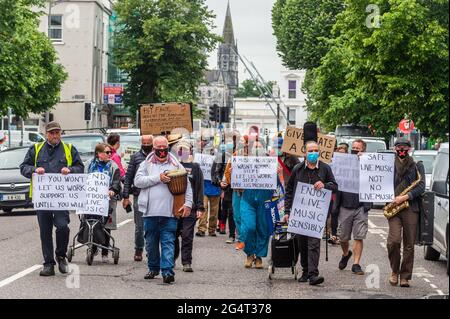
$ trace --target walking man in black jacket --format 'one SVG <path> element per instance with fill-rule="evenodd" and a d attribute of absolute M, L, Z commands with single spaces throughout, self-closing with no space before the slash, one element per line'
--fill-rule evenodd
<path fill-rule="evenodd" d="M 284 221 L 288 221 L 289 215 L 293 204 L 298 182 L 314 185 L 314 188 L 319 190 L 324 188 L 336 192 L 338 187 L 331 169 L 329 165 L 319 160 L 319 147 L 317 143 L 313 141 L 306 142 L 306 158 L 304 162 L 296 165 L 287 184 L 285 202 L 285 214 Z M 321 240 L 316 238 L 301 235 L 297 235 L 303 273 L 298 282 L 305 282 L 309 281 L 309 285 L 317 285 L 324 282 L 324 278 L 320 276 L 318 268 L 320 255 L 320 246 Z"/>
<path fill-rule="evenodd" d="M 56 122 L 49 122 L 46 127 L 46 141 L 41 143 L 36 144 L 30 147 L 23 162 L 20 166 L 21 174 L 25 177 L 31 179 L 33 174 L 38 174 L 53 173 L 65 175 L 70 174 L 79 174 L 84 173 L 84 165 L 75 147 L 70 144 L 65 144 L 61 139 L 61 126 Z M 69 239 L 69 229 L 68 225 L 70 222 L 69 211 L 51 211 L 37 210 L 37 215 L 40 231 L 40 236 L 44 261 L 44 267 L 39 276 L 51 276 L 55 275 L 54 269 L 55 263 L 53 248 L 53 226 L 56 226 L 56 248 L 55 253 L 60 273 L 68 273 L 68 267 L 66 256 Z"/>
<path fill-rule="evenodd" d="M 125 177 L 123 193 L 123 206 L 128 212 L 131 207 L 129 196 L 133 194 L 133 204 L 135 228 L 135 250 L 134 261 L 143 261 L 143 250 L 145 245 L 144 236 L 142 212 L 139 212 L 138 205 L 138 198 L 140 191 L 140 189 L 134 186 L 134 178 L 139 167 L 139 166 L 151 152 L 153 147 L 153 135 L 143 135 L 141 138 L 141 150 L 140 150 L 131 156 Z"/>

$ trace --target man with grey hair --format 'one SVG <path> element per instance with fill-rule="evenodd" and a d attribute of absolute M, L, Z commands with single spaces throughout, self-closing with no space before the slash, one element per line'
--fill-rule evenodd
<path fill-rule="evenodd" d="M 166 184 L 170 183 L 171 178 L 167 176 L 167 171 L 174 170 L 184 170 L 183 166 L 173 154 L 169 153 L 169 148 L 168 141 L 164 136 L 159 136 L 153 139 L 153 152 L 140 165 L 134 180 L 134 185 L 141 190 L 139 197 L 139 211 L 143 213 L 145 238 L 148 257 L 148 265 L 149 273 L 143 278 L 148 279 L 153 279 L 162 271 L 163 283 L 169 284 L 175 281 L 174 264 L 174 258 L 175 242 L 178 220 L 173 214 L 174 198 Z M 187 179 L 187 187 L 184 206 L 180 210 L 183 218 L 190 215 L 193 202 L 193 193 L 189 179 Z"/>
<path fill-rule="evenodd" d="M 319 160 L 319 145 L 313 141 L 306 142 L 306 158 L 304 162 L 296 165 L 293 170 L 286 187 L 285 208 L 285 214 L 284 221 L 288 222 L 290 211 L 291 211 L 298 182 L 314 185 L 315 189 L 319 190 L 324 188 L 336 192 L 338 187 L 331 169 L 329 165 Z M 320 255 L 320 246 L 321 240 L 316 238 L 301 235 L 297 235 L 297 242 L 300 251 L 301 263 L 303 269 L 303 273 L 298 282 L 309 282 L 310 285 L 317 285 L 324 282 L 324 278 L 320 276 L 318 268 Z"/>

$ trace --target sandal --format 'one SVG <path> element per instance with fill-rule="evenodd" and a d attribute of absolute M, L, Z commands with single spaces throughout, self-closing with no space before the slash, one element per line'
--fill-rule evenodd
<path fill-rule="evenodd" d="M 339 238 L 336 236 L 332 236 L 328 239 L 328 243 L 334 245 L 339 245 L 340 243 Z"/>

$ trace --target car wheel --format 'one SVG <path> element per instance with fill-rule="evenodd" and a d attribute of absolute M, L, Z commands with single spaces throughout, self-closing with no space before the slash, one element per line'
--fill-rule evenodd
<path fill-rule="evenodd" d="M 424 259 L 426 260 L 435 261 L 439 260 L 440 256 L 440 253 L 430 246 L 425 246 L 424 249 Z"/>
<path fill-rule="evenodd" d="M 2 209 L 4 213 L 9 214 L 13 213 L 12 212 L 12 209 L 8 209 L 4 208 L 5 209 Z"/>

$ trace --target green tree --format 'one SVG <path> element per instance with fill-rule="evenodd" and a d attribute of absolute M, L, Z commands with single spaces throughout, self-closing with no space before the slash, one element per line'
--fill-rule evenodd
<path fill-rule="evenodd" d="M 237 91 L 235 97 L 239 98 L 254 97 L 259 97 L 261 96 L 261 92 L 259 91 L 257 83 L 254 80 L 250 79 L 245 79 L 241 84 Z M 267 86 L 270 92 L 272 93 L 273 85 L 277 82 L 273 81 L 269 81 L 268 83 L 267 81 Z"/>
<path fill-rule="evenodd" d="M 336 15 L 343 10 L 343 0 L 277 0 L 272 9 L 272 23 L 274 34 L 277 39 L 277 50 L 284 64 L 291 69 L 312 69 L 320 65 L 320 59 L 325 55 L 329 48 L 329 44 L 327 41 L 331 34 L 331 30 L 335 22 Z"/>
<path fill-rule="evenodd" d="M 138 104 L 152 102 L 195 101 L 198 87 L 203 78 L 203 72 L 207 67 L 208 52 L 222 39 L 212 33 L 214 15 L 208 9 L 203 0 L 118 0 L 115 6 L 117 14 L 117 23 L 120 27 L 115 31 L 115 47 L 113 52 L 117 66 L 128 74 L 128 83 L 124 98 L 125 104 L 130 106 L 131 114 L 135 114 L 135 109 Z"/>
<path fill-rule="evenodd" d="M 0 48 L 0 114 L 6 114 L 8 107 L 12 107 L 13 113 L 25 118 L 31 113 L 41 113 L 50 109 L 58 102 L 61 87 L 67 76 L 62 66 L 57 63 L 57 56 L 52 44 L 46 35 L 38 30 L 40 12 L 31 11 L 32 6 L 42 7 L 44 0 L 0 0 Z"/>
<path fill-rule="evenodd" d="M 404 116 L 413 119 L 419 129 L 429 136 L 442 137 L 448 132 L 448 108 L 449 104 L 448 87 L 448 1 L 444 0 L 429 1 L 425 0 L 384 0 L 370 1 L 380 9 L 379 28 L 367 25 L 366 0 L 346 0 L 346 10 L 338 16 L 334 31 L 335 39 L 331 41 L 332 47 L 308 81 L 310 100 L 307 105 L 313 119 L 320 120 L 323 125 L 330 129 L 341 123 L 362 123 L 371 124 L 380 135 L 386 136 L 393 133 L 399 122 Z"/>

